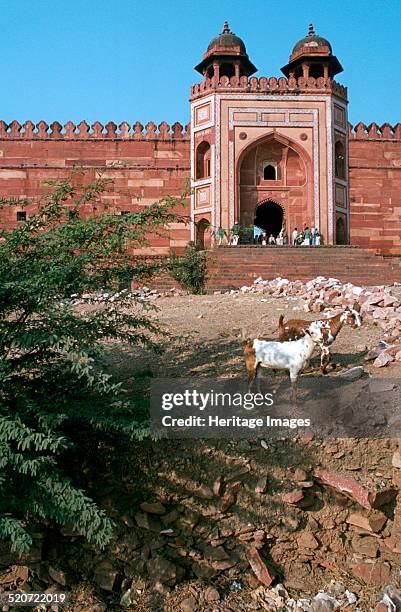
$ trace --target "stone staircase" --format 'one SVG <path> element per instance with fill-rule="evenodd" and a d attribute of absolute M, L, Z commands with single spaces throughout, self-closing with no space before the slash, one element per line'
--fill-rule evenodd
<path fill-rule="evenodd" d="M 208 291 L 225 290 L 252 284 L 255 278 L 272 279 L 279 276 L 293 280 L 306 280 L 321 275 L 360 285 L 376 285 L 391 284 L 397 281 L 401 282 L 401 256 L 390 256 L 382 255 L 352 246 L 291 247 L 249 245 L 221 246 L 208 252 L 208 266 L 209 272 L 207 284 Z"/>

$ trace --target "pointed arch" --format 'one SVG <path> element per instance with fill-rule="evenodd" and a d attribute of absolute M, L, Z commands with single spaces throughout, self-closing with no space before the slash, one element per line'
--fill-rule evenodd
<path fill-rule="evenodd" d="M 275 200 L 274 194 L 280 192 L 279 198 L 284 204 L 287 211 L 287 223 L 292 227 L 296 225 L 303 226 L 303 224 L 314 225 L 314 186 L 313 165 L 311 157 L 304 147 L 290 138 L 276 131 L 273 131 L 254 140 L 240 153 L 236 161 L 235 172 L 236 182 L 234 215 L 240 219 L 241 225 L 251 225 L 255 205 L 264 199 Z M 267 165 L 272 162 L 276 163 L 276 177 L 274 181 L 264 178 L 264 161 Z"/>

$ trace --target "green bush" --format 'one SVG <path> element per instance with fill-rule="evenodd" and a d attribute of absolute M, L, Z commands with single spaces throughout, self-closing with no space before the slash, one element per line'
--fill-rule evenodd
<path fill-rule="evenodd" d="M 38 521 L 57 525 L 70 524 L 90 541 L 102 548 L 111 538 L 112 525 L 105 513 L 74 480 L 70 459 L 79 452 L 79 444 L 89 436 L 112 435 L 141 437 L 147 434 L 147 424 L 140 419 L 140 405 L 127 394 L 122 385 L 111 378 L 101 361 L 105 340 L 152 346 L 151 335 L 158 331 L 157 324 L 136 309 L 134 315 L 124 301 L 106 304 L 100 309 L 76 309 L 71 304 L 70 295 L 100 289 L 110 290 L 155 271 L 142 262 L 136 266 L 130 254 L 133 248 L 144 245 L 148 234 L 165 234 L 166 224 L 182 220 L 173 211 L 173 207 L 182 203 L 179 199 L 168 198 L 136 212 L 124 215 L 110 211 L 103 205 L 102 194 L 112 188 L 108 181 L 96 177 L 85 186 L 77 187 L 66 181 L 49 183 L 49 193 L 35 203 L 35 212 L 14 230 L 0 230 L 0 538 L 8 541 L 13 551 L 21 553 L 28 550 L 32 544 L 31 525 Z M 0 200 L 1 208 L 14 207 L 15 201 Z"/>
<path fill-rule="evenodd" d="M 193 294 L 204 294 L 207 275 L 207 267 L 206 252 L 197 247 L 194 242 L 190 241 L 184 249 L 184 254 L 180 256 L 173 252 L 170 262 L 170 273 L 186 290 Z"/>

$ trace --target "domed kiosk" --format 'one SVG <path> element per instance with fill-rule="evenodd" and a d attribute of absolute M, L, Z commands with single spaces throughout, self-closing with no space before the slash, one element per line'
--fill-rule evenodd
<path fill-rule="evenodd" d="M 244 42 L 237 35 L 230 31 L 228 22 L 225 21 L 222 33 L 212 39 L 209 44 L 201 62 L 194 68 L 205 77 L 218 79 L 223 76 L 232 77 L 250 76 L 258 70 L 249 59 Z"/>
<path fill-rule="evenodd" d="M 324 77 L 324 78 L 333 77 L 344 70 L 338 60 L 332 53 L 332 48 L 330 42 L 326 39 L 316 34 L 312 24 L 310 24 L 308 34 L 297 42 L 294 46 L 287 65 L 280 69 L 287 77 L 293 77 L 297 78 L 301 76 L 307 78 L 311 76 L 315 78 Z"/>

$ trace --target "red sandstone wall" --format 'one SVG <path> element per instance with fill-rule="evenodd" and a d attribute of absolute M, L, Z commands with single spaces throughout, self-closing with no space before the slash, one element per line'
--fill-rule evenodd
<path fill-rule="evenodd" d="M 388 123 L 380 128 L 373 122 L 368 128 L 360 122 L 355 128 L 355 132 L 351 131 L 349 135 L 349 171 L 350 193 L 350 232 L 351 244 L 370 249 L 383 253 L 401 254 L 401 125 L 397 124 L 393 129 Z"/>
<path fill-rule="evenodd" d="M 69 122 L 63 127 L 56 121 L 49 127 L 44 121 L 36 125 L 28 121 L 22 127 L 16 120 L 8 126 L 0 120 L 0 197 L 32 197 L 45 193 L 45 182 L 50 179 L 67 178 L 75 166 L 93 169 L 110 166 L 105 175 L 115 180 L 115 192 L 107 196 L 110 204 L 121 210 L 130 210 L 140 205 L 145 206 L 166 195 L 180 195 L 184 190 L 190 175 L 190 148 L 188 125 L 184 133 L 181 125 L 177 123 L 170 128 L 165 122 L 158 126 L 149 121 L 145 131 L 138 121 L 133 127 L 123 122 L 118 128 L 112 121 L 104 127 L 97 121 L 91 128 L 83 121 L 77 126 Z M 351 244 L 386 253 L 401 253 L 401 124 L 392 127 L 386 124 L 380 128 L 374 123 L 367 127 L 359 123 L 349 136 L 350 196 L 350 222 Z M 151 241 L 153 254 L 166 254 L 171 247 L 183 247 L 190 238 L 189 228 L 180 225 L 171 227 L 171 240 L 155 238 Z M 0 225 L 10 227 L 16 224 L 16 206 L 0 211 Z M 189 208 L 183 212 L 189 215 Z"/>
<path fill-rule="evenodd" d="M 64 128 L 56 122 L 49 127 L 42 121 L 36 127 L 29 121 L 22 127 L 15 121 L 9 126 L 0 121 L 0 197 L 31 197 L 40 195 L 46 192 L 45 182 L 51 179 L 61 179 L 69 177 L 73 168 L 96 169 L 107 166 L 104 176 L 114 179 L 114 192 L 103 197 L 107 202 L 118 210 L 125 211 L 148 205 L 164 196 L 182 194 L 187 186 L 190 175 L 190 147 L 188 129 L 184 132 L 182 126 L 177 123 L 171 129 L 165 122 L 158 127 L 152 122 L 148 123 L 145 131 L 137 121 L 132 132 L 129 124 L 123 123 L 118 127 L 110 122 L 105 128 L 98 122 L 90 128 L 84 121 L 77 126 L 69 122 Z M 169 252 L 170 247 L 178 248 L 184 246 L 190 238 L 190 228 L 181 224 L 174 224 L 171 228 L 170 240 L 156 237 L 151 240 L 152 252 L 156 254 L 164 254 Z M 0 225 L 8 227 L 15 226 L 18 206 L 0 210 Z M 179 212 L 189 215 L 189 207 Z"/>

